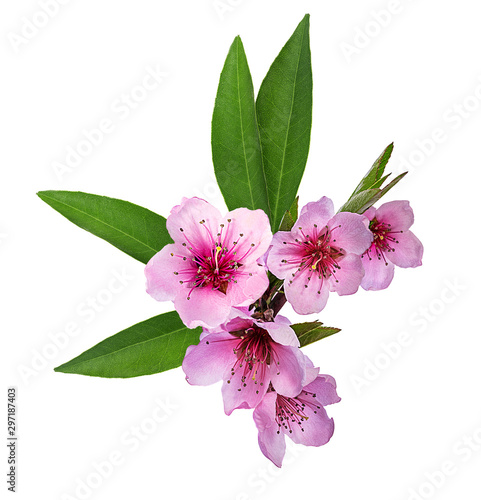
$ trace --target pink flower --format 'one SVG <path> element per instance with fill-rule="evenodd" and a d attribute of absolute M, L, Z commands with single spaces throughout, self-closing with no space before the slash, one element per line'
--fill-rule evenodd
<path fill-rule="evenodd" d="M 341 295 L 353 294 L 357 291 L 364 273 L 360 257 L 369 246 L 373 238 L 372 234 L 366 227 L 363 216 L 347 212 L 334 215 L 333 202 L 324 196 L 317 202 L 312 202 L 303 207 L 299 218 L 290 232 L 277 232 L 273 238 L 267 261 L 269 270 L 280 279 L 284 279 L 284 286 L 287 299 L 298 314 L 307 314 L 319 312 L 325 307 L 330 291 L 334 291 Z"/>
<path fill-rule="evenodd" d="M 403 268 L 416 267 L 422 265 L 423 245 L 419 240 L 409 229 L 414 221 L 414 215 L 408 201 L 393 201 L 384 204 L 376 210 L 373 206 L 364 214 L 370 222 L 369 226 L 374 238 L 370 247 L 362 256 L 362 261 L 365 271 L 365 276 L 360 284 L 366 290 L 381 290 L 388 287 L 393 278 L 395 265 Z"/>
<path fill-rule="evenodd" d="M 328 375 L 318 375 L 319 368 L 308 368 L 306 384 L 296 397 L 288 397 L 279 394 L 271 387 L 260 404 L 255 408 L 253 416 L 258 430 L 258 440 L 261 452 L 278 467 L 281 467 L 286 448 L 285 435 L 291 438 L 295 443 L 310 446 L 320 446 L 326 444 L 332 436 L 334 431 L 334 421 L 327 416 L 324 406 L 339 402 L 341 398 L 337 395 L 335 379 Z"/>
<path fill-rule="evenodd" d="M 171 300 L 184 323 L 191 329 L 198 326 L 209 327 L 216 327 L 226 320 L 232 307 L 250 305 L 262 295 L 269 284 L 265 267 L 257 261 L 268 249 L 272 236 L 267 215 L 261 210 L 252 211 L 244 208 L 240 208 L 230 212 L 224 217 L 209 203 L 199 198 L 184 199 L 180 205 L 173 208 L 167 220 L 167 229 L 175 243 L 167 245 L 150 260 L 146 267 L 147 291 L 155 300 L 164 301 Z"/>
<path fill-rule="evenodd" d="M 240 315 L 218 329 L 202 334 L 200 344 L 188 348 L 182 366 L 188 382 L 193 385 L 209 385 L 223 379 L 222 391 L 225 411 L 229 416 L 235 408 L 252 408 L 259 404 L 266 393 L 270 383 L 282 394 L 294 396 L 299 393 L 304 383 L 305 375 L 305 357 L 300 350 L 298 338 L 290 326 L 290 321 L 278 315 L 275 322 L 264 322 L 254 319 L 239 311 Z"/>

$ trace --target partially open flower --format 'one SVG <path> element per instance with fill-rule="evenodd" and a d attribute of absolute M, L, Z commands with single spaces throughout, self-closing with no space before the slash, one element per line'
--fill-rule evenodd
<path fill-rule="evenodd" d="M 268 280 L 265 267 L 257 261 L 268 249 L 272 236 L 267 215 L 261 210 L 254 211 L 242 208 L 229 212 L 224 218 L 210 203 L 198 198 L 191 198 L 182 200 L 181 205 L 174 208 L 167 220 L 167 229 L 175 243 L 167 245 L 150 260 L 145 269 L 147 281 L 147 292 L 155 299 L 161 301 L 171 300 L 184 323 L 190 328 L 199 326 L 213 328 L 226 321 L 232 307 L 249 305 L 262 296 L 268 285 Z"/>
<path fill-rule="evenodd" d="M 259 405 L 255 408 L 253 416 L 256 425 L 259 432 L 258 437 L 259 446 L 264 455 L 273 462 L 276 466 L 281 467 L 286 448 L 285 435 L 289 437 L 296 443 L 311 446 L 320 446 L 326 444 L 332 436 L 334 431 L 334 424 L 333 419 L 328 417 L 324 407 L 325 406 L 339 402 L 341 398 L 337 395 L 335 379 L 328 375 L 318 375 L 319 369 L 310 367 L 307 370 L 307 383 L 295 397 L 287 397 L 278 393 L 272 386 Z"/>
<path fill-rule="evenodd" d="M 275 322 L 264 322 L 251 318 L 239 311 L 240 315 L 221 327 L 203 335 L 198 346 L 189 346 L 182 365 L 188 382 L 194 385 L 209 385 L 223 379 L 222 391 L 225 411 L 228 415 L 236 408 L 252 408 L 259 404 L 271 383 L 280 393 L 293 396 L 299 393 L 305 381 L 305 357 L 299 349 L 299 341 L 288 320 L 281 316 L 277 316 Z"/>
<path fill-rule="evenodd" d="M 369 219 L 369 228 L 373 235 L 373 241 L 370 247 L 362 256 L 362 261 L 365 271 L 365 275 L 361 283 L 362 287 L 367 290 L 381 290 L 388 287 L 393 278 L 395 265 L 403 268 L 416 267 L 422 265 L 423 245 L 419 240 L 409 229 L 414 221 L 413 211 L 408 201 L 393 201 L 384 204 L 376 210 L 373 206 L 363 214 Z"/>

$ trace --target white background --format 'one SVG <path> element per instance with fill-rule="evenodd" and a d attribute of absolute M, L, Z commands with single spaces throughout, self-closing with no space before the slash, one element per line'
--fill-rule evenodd
<path fill-rule="evenodd" d="M 383 500 L 480 498 L 481 431 L 479 307 L 476 296 L 479 279 L 479 186 L 481 109 L 480 13 L 476 2 L 423 0 L 322 1 L 240 0 L 194 0 L 162 1 L 74 0 L 51 4 L 47 18 L 37 0 L 2 2 L 0 17 L 1 41 L 0 255 L 3 392 L 10 384 L 18 387 L 19 435 L 18 498 L 24 499 L 119 498 L 183 498 L 236 500 L 302 497 Z M 333 440 L 323 448 L 292 447 L 279 471 L 260 453 L 250 410 L 223 415 L 220 387 L 189 387 L 181 370 L 129 380 L 109 380 L 53 373 L 53 368 L 123 328 L 172 308 L 151 299 L 144 291 L 143 266 L 101 240 L 77 228 L 37 198 L 35 192 L 47 189 L 79 190 L 129 200 L 165 215 L 184 196 L 202 196 L 223 210 L 225 206 L 213 180 L 210 145 L 210 122 L 219 74 L 232 39 L 240 33 L 246 49 L 256 92 L 272 61 L 306 12 L 311 13 L 311 43 L 314 84 L 314 114 L 310 155 L 300 192 L 301 204 L 329 195 L 339 207 L 387 143 L 396 142 L 390 169 L 399 174 L 409 164 L 410 174 L 386 199 L 410 199 L 417 218 L 413 229 L 425 246 L 424 266 L 414 270 L 397 271 L 392 286 L 387 291 L 331 298 L 319 318 L 343 332 L 304 350 L 324 371 L 336 377 L 342 402 L 328 409 L 337 424 Z M 64 163 L 67 153 L 104 119 L 111 119 L 111 130 L 72 171 L 56 176 L 54 162 Z M 162 83 L 144 94 L 136 87 L 144 81 L 149 66 L 166 74 Z M 132 93 L 144 99 L 134 109 L 119 111 L 119 99 Z M 105 302 L 96 313 L 87 304 L 88 297 Z M 103 464 L 105 478 L 99 480 L 94 464 Z M 55 334 L 65 342 L 60 349 L 51 346 Z M 6 472 L 6 448 L 2 447 L 1 470 Z M 74 323 L 76 336 L 60 335 Z M 128 275 L 122 286 L 114 273 Z M 396 347 L 400 335 L 409 343 Z M 118 462 L 107 466 L 113 452 Z M 2 491 L 8 487 L 2 471 Z M 43 27 L 27 27 L 32 20 Z"/>

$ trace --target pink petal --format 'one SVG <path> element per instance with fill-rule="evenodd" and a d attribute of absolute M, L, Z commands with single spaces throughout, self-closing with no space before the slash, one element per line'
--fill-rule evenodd
<path fill-rule="evenodd" d="M 316 274 L 307 269 L 301 272 L 298 272 L 294 278 L 286 280 L 284 285 L 287 300 L 298 314 L 308 314 L 320 312 L 326 305 L 329 294 L 328 282 L 320 279 Z M 311 276 L 311 280 L 306 279 Z"/>
<path fill-rule="evenodd" d="M 340 295 L 349 295 L 357 292 L 364 274 L 364 270 L 362 264 L 361 259 L 358 255 L 352 254 L 348 254 L 337 262 L 341 268 L 335 270 L 335 274 L 329 279 L 330 290 L 336 292 Z"/>
<path fill-rule="evenodd" d="M 332 232 L 333 245 L 338 248 L 342 248 L 345 252 L 360 255 L 364 253 L 370 245 L 373 239 L 373 235 L 366 227 L 364 222 L 365 218 L 364 216 L 357 214 L 342 212 L 337 214 L 329 221 L 328 225 Z"/>
<path fill-rule="evenodd" d="M 194 328 L 200 326 L 206 328 L 214 328 L 222 324 L 227 318 L 230 312 L 232 305 L 231 300 L 225 295 L 219 291 L 208 287 L 190 289 L 184 288 L 182 295 L 180 292 L 174 300 L 174 306 L 185 325 L 189 328 Z M 188 300 L 188 292 L 191 291 L 190 300 Z"/>
<path fill-rule="evenodd" d="M 173 273 L 180 273 L 191 268 L 191 261 L 188 257 L 188 251 L 178 244 L 169 244 L 151 258 L 145 268 L 145 275 L 147 279 L 147 293 L 157 300 L 162 301 L 173 300 L 178 293 L 180 293 L 183 287 L 180 283 L 179 275 Z M 182 261 L 182 256 L 186 256 L 186 261 Z"/>
<path fill-rule="evenodd" d="M 304 241 L 308 235 L 312 235 L 315 227 L 320 228 L 327 225 L 334 213 L 334 207 L 332 202 L 329 198 L 324 197 L 316 202 L 311 202 L 304 206 L 299 217 L 291 231 L 291 232 L 294 237 Z"/>
<path fill-rule="evenodd" d="M 316 202 L 307 203 L 301 210 L 299 219 L 295 226 L 299 226 L 309 228 L 313 228 L 315 223 L 319 228 L 327 224 L 334 214 L 334 206 L 332 200 L 324 196 Z"/>
<path fill-rule="evenodd" d="M 308 356 L 304 355 L 306 363 L 306 374 L 305 385 L 307 385 L 311 383 L 311 382 L 315 380 L 319 373 L 319 368 L 314 366 L 313 362 L 312 362 Z"/>
<path fill-rule="evenodd" d="M 361 257 L 361 260 L 365 271 L 365 275 L 362 279 L 361 284 L 362 288 L 366 290 L 382 290 L 388 287 L 392 281 L 394 274 L 394 265 L 388 260 L 385 261 L 377 256 L 375 250 L 374 251 L 366 253 Z"/>
<path fill-rule="evenodd" d="M 272 234 L 268 217 L 262 210 L 251 210 L 244 208 L 239 208 L 228 213 L 223 219 L 225 235 L 222 239 L 224 246 L 230 248 L 236 240 L 236 256 L 240 263 L 251 263 L 262 257 L 268 249 L 272 239 Z M 231 219 L 230 223 L 226 220 Z"/>
<path fill-rule="evenodd" d="M 315 394 L 315 399 L 323 406 L 337 403 L 341 400 L 336 391 L 336 383 L 333 377 L 326 375 L 318 375 L 315 380 L 303 388 L 306 391 Z"/>
<path fill-rule="evenodd" d="M 241 306 L 249 306 L 259 298 L 261 297 L 269 285 L 269 280 L 267 276 L 266 269 L 255 262 L 244 265 L 239 268 L 238 275 L 235 281 L 238 283 L 232 282 L 228 284 L 226 295 L 231 304 L 236 307 Z"/>
<path fill-rule="evenodd" d="M 223 325 L 224 330 L 228 332 L 243 330 L 247 329 L 251 327 L 253 323 L 253 318 L 245 319 L 242 317 L 238 317 L 228 321 L 228 322 Z M 235 308 L 231 309 L 235 311 Z"/>
<path fill-rule="evenodd" d="M 370 207 L 369 209 L 365 211 L 362 215 L 364 215 L 370 222 L 374 218 L 376 213 L 376 209 L 374 207 Z"/>
<path fill-rule="evenodd" d="M 268 427 L 275 426 L 277 430 L 277 425 L 275 421 L 276 410 L 276 406 L 277 394 L 272 391 L 266 394 L 259 405 L 256 408 L 253 413 L 253 417 L 258 431 L 262 432 Z"/>
<path fill-rule="evenodd" d="M 390 224 L 392 229 L 404 231 L 408 230 L 414 222 L 414 216 L 412 208 L 410 206 L 409 201 L 392 201 L 384 204 L 377 209 L 375 217 L 380 222 Z"/>
<path fill-rule="evenodd" d="M 259 446 L 263 454 L 278 467 L 281 467 L 286 449 L 285 438 L 283 433 L 278 433 L 278 426 L 275 421 L 275 406 L 277 396 L 275 392 L 269 392 L 264 398 L 254 411 L 253 417 L 259 432 L 258 437 Z"/>
<path fill-rule="evenodd" d="M 293 397 L 297 396 L 301 391 L 305 381 L 306 371 L 304 355 L 299 348 L 279 345 L 274 345 L 273 349 L 276 355 L 274 357 L 271 353 L 271 360 L 278 363 L 271 366 L 270 372 L 271 382 L 277 393 L 284 396 Z"/>
<path fill-rule="evenodd" d="M 289 261 L 297 257 L 298 245 L 295 241 L 295 236 L 290 232 L 280 231 L 275 233 L 272 240 L 272 245 L 267 256 L 267 266 L 270 272 L 280 279 L 284 279 L 296 271 L 298 266 L 297 264 L 291 264 L 283 262 L 284 260 Z"/>
<path fill-rule="evenodd" d="M 258 443 L 261 451 L 264 455 L 267 458 L 278 467 L 281 468 L 283 459 L 285 455 L 286 450 L 285 435 L 281 432 L 277 433 L 277 426 L 275 427 L 270 427 L 263 432 L 259 432 L 258 437 Z"/>
<path fill-rule="evenodd" d="M 308 418 L 301 421 L 301 425 L 295 422 L 289 422 L 292 433 L 283 428 L 283 432 L 291 438 L 295 443 L 310 446 L 321 446 L 327 443 L 333 435 L 334 429 L 334 421 L 328 417 L 325 410 L 314 398 L 305 396 L 305 399 L 312 403 L 314 407 L 305 404 L 304 413 Z"/>
<path fill-rule="evenodd" d="M 224 375 L 224 382 L 222 388 L 222 392 L 224 404 L 224 411 L 229 416 L 235 409 L 244 408 L 254 408 L 259 404 L 266 393 L 269 386 L 270 374 L 270 368 L 265 364 L 265 369 L 264 373 L 258 372 L 254 379 L 252 373 L 244 378 L 244 369 L 238 367 L 232 377 L 229 368 Z"/>
<path fill-rule="evenodd" d="M 288 319 L 278 315 L 276 317 L 274 322 L 255 322 L 259 327 L 264 329 L 268 331 L 271 338 L 277 343 L 283 345 L 297 347 L 299 346 L 299 340 L 293 329 L 290 327 L 290 323 Z"/>
<path fill-rule="evenodd" d="M 396 265 L 403 268 L 417 267 L 422 265 L 423 246 L 419 239 L 409 230 L 395 235 L 399 243 L 395 243 L 391 245 L 394 250 L 385 254 L 388 259 Z"/>
<path fill-rule="evenodd" d="M 204 337 L 197 346 L 190 346 L 183 361 L 182 366 L 188 382 L 193 385 L 209 385 L 222 380 L 225 371 L 235 362 L 237 358 L 233 351 L 238 343 L 238 339 L 227 333 L 211 334 Z"/>
<path fill-rule="evenodd" d="M 203 199 L 195 198 L 183 199 L 181 204 L 173 209 L 167 220 L 167 228 L 171 237 L 178 243 L 185 243 L 189 246 L 192 246 L 201 253 L 205 250 L 212 250 L 214 244 L 212 240 L 212 236 L 218 233 L 221 216 L 220 212 L 210 204 Z"/>

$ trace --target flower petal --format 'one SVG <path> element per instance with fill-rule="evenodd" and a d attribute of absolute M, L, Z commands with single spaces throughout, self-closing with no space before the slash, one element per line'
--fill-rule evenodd
<path fill-rule="evenodd" d="M 288 319 L 278 315 L 276 317 L 274 322 L 262 322 L 256 321 L 256 323 L 259 327 L 264 329 L 268 331 L 270 336 L 276 343 L 288 346 L 299 347 L 299 340 L 293 329 L 290 327 L 290 323 Z"/>
<path fill-rule="evenodd" d="M 194 328 L 200 326 L 206 328 L 215 328 L 225 322 L 230 312 L 232 305 L 231 301 L 228 296 L 217 290 L 214 290 L 210 287 L 199 287 L 192 289 L 186 289 L 179 293 L 174 300 L 174 306 L 185 325 L 189 328 Z M 192 292 L 188 301 L 188 292 Z"/>
<path fill-rule="evenodd" d="M 333 435 L 334 429 L 334 423 L 333 419 L 329 418 L 324 408 L 311 396 L 304 396 L 301 400 L 307 402 L 303 410 L 304 413 L 308 419 L 299 419 L 299 422 L 289 422 L 289 426 L 292 432 L 282 427 L 283 432 L 291 438 L 295 443 L 310 446 L 321 446 L 327 443 Z"/>
<path fill-rule="evenodd" d="M 333 203 L 328 197 L 324 197 L 316 202 L 311 202 L 304 206 L 299 217 L 291 231 L 292 236 L 302 241 L 304 241 L 314 234 L 313 233 L 319 230 L 328 224 L 334 213 L 334 208 Z"/>
<path fill-rule="evenodd" d="M 402 200 L 404 201 L 394 201 L 388 202 L 380 206 L 376 211 L 375 217 L 379 222 L 383 222 L 391 225 L 392 230 L 402 231 L 406 231 L 411 227 L 414 222 L 414 216 L 413 211 L 408 201 Z"/>
<path fill-rule="evenodd" d="M 418 267 L 418 266 L 422 265 L 423 246 L 419 239 L 409 230 L 402 233 L 397 234 L 396 238 L 399 243 L 392 244 L 394 251 L 385 254 L 388 259 L 396 265 L 402 268 Z"/>
<path fill-rule="evenodd" d="M 289 263 L 291 260 L 295 260 L 300 250 L 299 244 L 295 240 L 295 236 L 290 232 L 280 231 L 275 233 L 272 240 L 272 245 L 268 253 L 267 260 L 267 266 L 270 272 L 280 279 L 285 279 L 297 270 L 299 264 Z"/>
<path fill-rule="evenodd" d="M 261 402 L 256 408 L 253 413 L 254 421 L 258 430 L 262 432 L 267 428 L 273 426 L 277 428 L 277 425 L 275 421 L 276 411 L 276 406 L 277 394 L 273 391 L 269 391 L 264 397 Z"/>
<path fill-rule="evenodd" d="M 319 368 L 314 366 L 313 362 L 312 362 L 308 356 L 304 355 L 306 363 L 306 376 L 305 383 L 306 385 L 311 383 L 311 382 L 315 380 L 319 373 Z"/>
<path fill-rule="evenodd" d="M 239 271 L 234 282 L 229 283 L 227 288 L 226 295 L 232 306 L 249 306 L 260 297 L 261 297 L 269 285 L 266 269 L 255 262 L 244 265 L 238 269 Z"/>
<path fill-rule="evenodd" d="M 272 239 L 272 234 L 268 217 L 262 210 L 250 210 L 246 208 L 239 208 L 230 212 L 225 216 L 222 241 L 223 245 L 229 248 L 236 242 L 236 256 L 239 262 L 244 263 L 251 263 L 262 257 L 268 249 Z"/>
<path fill-rule="evenodd" d="M 307 229 L 312 229 L 315 224 L 319 227 L 326 225 L 329 220 L 334 216 L 334 206 L 332 200 L 325 196 L 316 202 L 309 202 L 301 209 L 300 216 L 294 227 L 294 229 L 300 226 Z"/>
<path fill-rule="evenodd" d="M 328 375 L 318 375 L 314 381 L 304 387 L 304 391 L 308 392 L 313 393 L 313 397 L 323 406 L 337 403 L 341 400 L 336 391 L 336 383 L 334 378 Z"/>
<path fill-rule="evenodd" d="M 203 338 L 197 346 L 190 346 L 182 363 L 182 367 L 188 382 L 193 385 L 209 385 L 222 380 L 224 373 L 236 360 L 234 349 L 238 343 L 238 339 L 231 335 L 226 333 L 210 334 Z"/>
<path fill-rule="evenodd" d="M 365 274 L 361 282 L 362 288 L 366 290 L 382 290 L 388 287 L 392 281 L 394 274 L 394 270 L 395 266 L 388 260 L 385 261 L 381 256 L 376 254 L 375 245 L 373 250 L 366 253 L 361 257 L 361 261 L 365 270 Z"/>
<path fill-rule="evenodd" d="M 293 397 L 297 396 L 301 391 L 305 382 L 306 374 L 306 363 L 304 355 L 299 348 L 279 345 L 275 345 L 271 347 L 275 355 L 271 354 L 271 359 L 270 376 L 272 384 L 277 393 L 284 396 Z M 273 360 L 278 364 L 272 365 Z"/>
<path fill-rule="evenodd" d="M 224 411 L 229 416 L 235 409 L 246 408 L 254 408 L 259 404 L 266 393 L 269 386 L 270 374 L 269 366 L 265 365 L 262 372 L 258 371 L 255 377 L 251 370 L 244 371 L 244 367 L 237 367 L 233 375 L 231 375 L 230 366 L 224 375 L 224 382 L 222 388 L 222 392 L 224 404 Z"/>
<path fill-rule="evenodd" d="M 346 212 L 342 212 L 337 214 L 329 221 L 328 225 L 332 233 L 333 245 L 338 248 L 342 248 L 345 252 L 360 255 L 364 253 L 370 245 L 373 239 L 373 235 L 366 227 L 364 222 L 365 217 L 361 215 Z"/>
<path fill-rule="evenodd" d="M 271 392 L 266 394 L 262 402 L 258 405 L 254 411 L 253 417 L 259 432 L 258 437 L 259 446 L 263 454 L 278 467 L 282 467 L 282 462 L 285 454 L 286 448 L 285 438 L 283 433 L 278 432 L 278 427 L 275 421 L 275 406 L 277 396 L 275 392 Z"/>
<path fill-rule="evenodd" d="M 167 228 L 170 235 L 176 243 L 184 243 L 195 248 L 200 253 L 209 250 L 211 251 L 214 245 L 213 236 L 218 233 L 221 216 L 220 212 L 208 202 L 202 199 L 194 197 L 182 200 L 181 204 L 173 208 L 167 220 Z"/>
<path fill-rule="evenodd" d="M 335 270 L 335 274 L 329 279 L 330 290 L 336 292 L 340 295 L 349 295 L 357 292 L 364 275 L 364 270 L 362 265 L 361 258 L 357 255 L 351 253 L 348 254 L 338 261 L 340 268 Z"/>
<path fill-rule="evenodd" d="M 151 258 L 147 264 L 144 271 L 147 281 L 146 288 L 148 294 L 158 301 L 162 301 L 173 300 L 177 294 L 182 291 L 183 286 L 180 282 L 179 275 L 183 275 L 185 272 L 189 272 L 192 266 L 190 258 L 188 258 L 188 251 L 180 245 L 176 244 L 168 244 Z M 182 257 L 186 258 L 185 262 Z"/>
<path fill-rule="evenodd" d="M 374 207 L 370 207 L 369 209 L 365 211 L 362 215 L 365 216 L 370 222 L 374 218 L 376 213 L 376 209 Z"/>
<path fill-rule="evenodd" d="M 314 274 L 307 269 L 297 273 L 295 277 L 290 281 L 286 280 L 284 285 L 287 300 L 298 314 L 308 314 L 320 312 L 326 305 L 329 294 L 329 283 L 320 279 Z"/>

